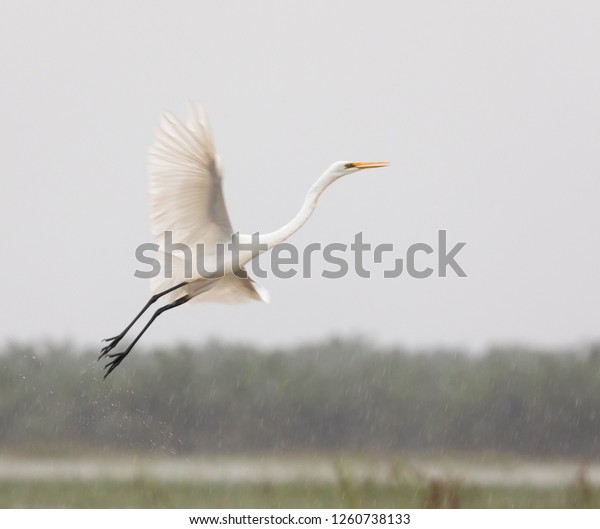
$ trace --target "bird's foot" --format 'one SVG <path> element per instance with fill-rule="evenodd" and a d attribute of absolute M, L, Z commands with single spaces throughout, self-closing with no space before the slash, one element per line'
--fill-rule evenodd
<path fill-rule="evenodd" d="M 101 353 L 98 358 L 97 360 L 100 360 L 104 357 L 120 342 L 124 335 L 122 334 L 121 334 L 114 337 L 101 340 L 104 342 L 110 342 L 109 344 L 102 348 Z"/>
<path fill-rule="evenodd" d="M 124 351 L 125 352 L 108 354 L 107 357 L 113 359 L 104 367 L 106 371 L 104 378 L 105 379 L 115 370 L 129 353 L 130 351 L 130 347 Z"/>

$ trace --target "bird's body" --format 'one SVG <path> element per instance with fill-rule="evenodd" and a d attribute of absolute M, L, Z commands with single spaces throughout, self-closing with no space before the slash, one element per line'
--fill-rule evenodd
<path fill-rule="evenodd" d="M 112 359 L 107 365 L 106 377 L 117 367 L 158 315 L 167 310 L 188 302 L 207 302 L 238 303 L 251 300 L 268 301 L 268 292 L 245 273 L 245 267 L 258 253 L 244 248 L 237 253 L 229 250 L 234 240 L 243 248 L 255 242 L 259 243 L 260 253 L 267 251 L 291 236 L 307 221 L 324 189 L 341 176 L 363 169 L 386 166 L 387 162 L 335 162 L 311 187 L 299 212 L 289 223 L 274 232 L 258 235 L 258 241 L 248 234 L 235 235 L 226 208 L 222 188 L 222 169 L 202 106 L 190 103 L 190 114 L 187 124 L 183 123 L 167 112 L 156 129 L 156 140 L 150 151 L 150 211 L 153 235 L 160 248 L 160 272 L 151 282 L 153 295 L 140 313 L 122 333 L 108 340 L 109 344 L 103 348 L 100 358 L 107 356 Z M 149 306 L 163 297 L 169 302 L 156 311 L 148 323 L 123 353 L 110 353 Z"/>

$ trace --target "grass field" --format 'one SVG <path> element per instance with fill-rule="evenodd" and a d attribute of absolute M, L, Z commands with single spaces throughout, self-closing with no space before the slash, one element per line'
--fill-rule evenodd
<path fill-rule="evenodd" d="M 346 457 L 335 459 L 318 456 L 284 457 L 220 457 L 168 458 L 126 457 L 122 455 L 113 459 L 73 459 L 0 457 L 0 508 L 593 508 L 600 507 L 600 467 L 593 464 L 585 467 L 563 461 L 545 462 L 496 457 L 490 461 L 454 458 L 440 459 L 401 459 Z"/>
<path fill-rule="evenodd" d="M 248 485 L 222 485 L 162 483 L 143 480 L 130 482 L 87 482 L 69 481 L 53 483 L 7 482 L 0 483 L 0 508 L 424 508 L 591 508 L 600 507 L 600 490 L 596 488 L 577 488 L 479 487 L 432 483 L 421 486 L 395 486 L 375 484 L 363 484 L 359 486 L 322 484 Z"/>

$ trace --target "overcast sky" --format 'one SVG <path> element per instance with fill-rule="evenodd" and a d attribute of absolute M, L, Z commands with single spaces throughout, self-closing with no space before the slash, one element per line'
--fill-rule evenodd
<path fill-rule="evenodd" d="M 488 2 L 278 2 L 131 2 L 3 2 L 0 11 L 0 152 L 2 159 L 0 223 L 2 234 L 0 340 L 71 340 L 88 346 L 119 332 L 148 299 L 149 283 L 135 277 L 135 246 L 151 240 L 147 190 L 147 148 L 153 140 L 153 128 L 163 108 L 183 116 L 189 99 L 202 102 L 207 108 L 225 171 L 224 191 L 232 223 L 240 232 L 271 231 L 289 220 L 299 208 L 308 187 L 333 160 L 390 160 L 391 167 L 346 176 L 326 191 L 313 217 L 291 241 L 301 248 L 311 242 L 351 242 L 358 231 L 371 243 L 393 243 L 400 258 L 412 242 L 425 242 L 435 247 L 439 228 L 447 230 L 449 243 L 467 242 L 458 259 L 469 277 L 383 279 L 380 266 L 369 280 L 352 273 L 341 279 L 261 279 L 271 294 L 271 304 L 185 306 L 165 314 L 143 338 L 145 346 L 219 338 L 272 345 L 336 335 L 363 334 L 383 342 L 414 346 L 459 345 L 477 350 L 490 344 L 519 342 L 555 346 L 599 339 L 600 260 L 598 208 L 600 189 L 600 8 L 597 2 L 545 1 Z M 435 264 L 435 259 L 421 257 L 420 266 Z"/>

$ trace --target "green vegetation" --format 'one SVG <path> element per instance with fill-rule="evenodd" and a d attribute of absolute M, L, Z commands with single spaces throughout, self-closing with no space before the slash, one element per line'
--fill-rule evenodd
<path fill-rule="evenodd" d="M 185 457 L 269 456 L 286 460 L 304 454 L 317 469 L 320 461 L 366 461 L 373 456 L 390 465 L 391 480 L 356 479 L 340 465 L 336 480 L 245 483 L 232 481 L 190 482 L 152 478 L 47 479 L 0 477 L 0 507 L 513 507 L 600 507 L 600 490 L 589 482 L 584 464 L 595 460 L 600 446 L 600 346 L 568 351 L 540 351 L 516 347 L 495 349 L 476 357 L 460 351 L 416 351 L 376 347 L 360 340 L 333 340 L 294 348 L 266 350 L 211 342 L 196 348 L 180 346 L 171 350 L 137 351 L 105 382 L 101 364 L 95 361 L 98 351 L 74 351 L 70 346 L 9 344 L 0 353 L 0 453 L 9 463 L 15 456 L 77 461 L 92 456 L 112 462 L 115 469 L 123 458 Z M 477 486 L 458 482 L 394 472 L 394 461 L 401 465 L 403 454 L 439 457 L 449 453 L 459 469 L 465 469 L 482 454 L 493 454 L 486 461 L 500 466 L 504 460 L 515 467 L 528 458 L 551 461 L 562 458 L 582 463 L 581 478 L 563 487 Z"/>
<path fill-rule="evenodd" d="M 177 454 L 193 452 L 327 452 L 475 452 L 488 451 L 536 456 L 594 457 L 600 447 L 600 348 L 555 352 L 515 348 L 495 349 L 478 358 L 456 351 L 418 352 L 374 347 L 360 340 L 334 340 L 295 348 L 268 350 L 216 343 L 148 352 L 138 350 L 104 383 L 101 363 L 96 362 L 97 351 L 77 352 L 66 346 L 30 346 L 14 344 L 5 347 L 0 357 L 0 448 L 26 453 L 67 455 L 91 449 L 144 451 Z"/>
<path fill-rule="evenodd" d="M 600 508 L 600 490 L 592 489 L 582 494 L 575 488 L 477 487 L 434 482 L 418 486 L 408 485 L 354 484 L 350 491 L 347 484 L 302 483 L 279 485 L 207 484 L 163 483 L 145 480 L 128 482 L 80 482 L 76 481 L 52 482 L 0 482 L 0 508 L 222 508 L 482 508 Z"/>

